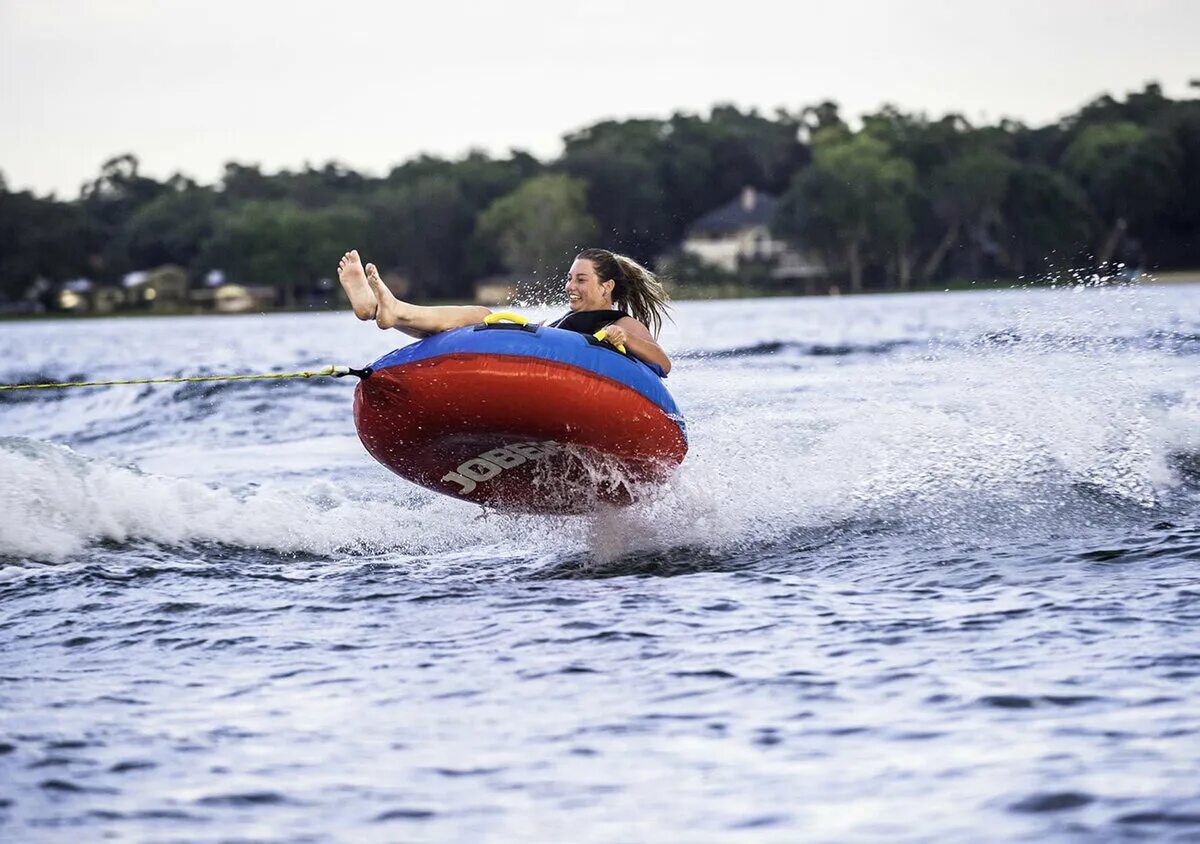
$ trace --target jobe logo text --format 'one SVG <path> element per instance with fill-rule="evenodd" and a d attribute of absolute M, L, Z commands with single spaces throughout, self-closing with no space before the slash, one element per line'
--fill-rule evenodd
<path fill-rule="evenodd" d="M 455 471 L 448 473 L 440 480 L 460 485 L 459 495 L 467 495 L 474 491 L 478 483 L 485 482 L 495 477 L 505 470 L 519 466 L 529 461 L 534 461 L 561 451 L 562 445 L 552 440 L 547 441 L 518 443 L 507 447 L 493 449 L 460 464 Z"/>

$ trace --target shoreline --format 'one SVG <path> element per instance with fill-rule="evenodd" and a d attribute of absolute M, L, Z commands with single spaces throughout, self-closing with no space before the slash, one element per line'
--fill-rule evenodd
<path fill-rule="evenodd" d="M 867 290 L 860 293 L 843 292 L 836 294 L 807 296 L 790 291 L 780 291 L 736 285 L 691 285 L 683 296 L 672 294 L 672 302 L 780 298 L 810 298 L 814 299 L 876 295 L 898 295 L 918 293 L 959 293 L 1062 288 L 1080 283 L 1076 280 L 1032 281 L 1021 279 L 993 279 L 984 281 L 952 280 L 938 285 L 918 287 L 907 290 Z M 207 317 L 246 317 L 306 313 L 339 313 L 349 308 L 273 308 L 269 310 L 220 313 L 192 308 L 156 311 L 116 311 L 104 313 L 84 312 L 52 312 L 17 314 L 0 314 L 0 323 L 55 320 L 129 319 L 202 316 Z M 1200 270 L 1182 270 L 1148 274 L 1134 282 L 1106 282 L 1103 286 L 1166 286 L 1200 284 Z M 463 303 L 450 300 L 435 300 L 424 303 L 433 306 Z M 499 309 L 520 307 L 507 304 L 495 304 L 487 306 Z"/>

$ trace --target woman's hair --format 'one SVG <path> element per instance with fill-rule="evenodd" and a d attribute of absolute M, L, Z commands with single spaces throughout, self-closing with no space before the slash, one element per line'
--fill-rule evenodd
<path fill-rule="evenodd" d="M 597 248 L 588 248 L 579 253 L 576 258 L 591 261 L 601 282 L 612 280 L 615 284 L 612 296 L 615 305 L 624 309 L 634 318 L 646 325 L 653 335 L 657 338 L 663 323 L 663 318 L 668 316 L 669 295 L 653 273 L 630 258 Z"/>

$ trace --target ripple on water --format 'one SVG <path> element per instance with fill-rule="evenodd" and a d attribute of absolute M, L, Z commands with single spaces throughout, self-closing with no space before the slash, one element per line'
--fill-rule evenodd
<path fill-rule="evenodd" d="M 1056 812 L 1078 808 L 1093 803 L 1096 798 L 1089 793 L 1069 792 L 1050 792 L 1033 794 L 1014 803 L 1010 807 L 1014 812 L 1034 813 Z"/>
<path fill-rule="evenodd" d="M 374 817 L 374 822 L 406 821 L 420 821 L 429 820 L 436 817 L 437 813 L 431 810 L 423 809 L 413 809 L 404 808 L 387 810 Z"/>
<path fill-rule="evenodd" d="M 231 807 L 235 808 L 267 806 L 298 803 L 283 794 L 275 791 L 254 791 L 250 792 L 210 795 L 195 800 L 196 804 L 208 807 Z"/>

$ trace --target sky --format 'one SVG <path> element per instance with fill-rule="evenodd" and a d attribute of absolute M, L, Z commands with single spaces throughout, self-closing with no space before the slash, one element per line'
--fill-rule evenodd
<path fill-rule="evenodd" d="M 132 151 L 148 174 L 162 179 L 177 171 L 212 184 L 228 161 L 261 165 L 267 172 L 336 160 L 373 176 L 423 152 L 455 158 L 476 147 L 501 156 L 514 147 L 548 159 L 560 153 L 562 136 L 605 118 L 667 117 L 676 110 L 703 114 L 720 102 L 771 113 L 833 99 L 850 118 L 889 103 L 935 116 L 954 110 L 977 122 L 1009 117 L 1037 125 L 1056 120 L 1101 93 L 1123 94 L 1158 80 L 1170 96 L 1196 95 L 1187 82 L 1200 76 L 1200 3 L 1195 0 L 988 0 L 885 0 L 692 2 L 519 0 L 494 3 L 339 0 L 335 2 L 225 0 L 0 0 L 0 169 L 10 187 L 72 198 L 109 157 Z"/>

